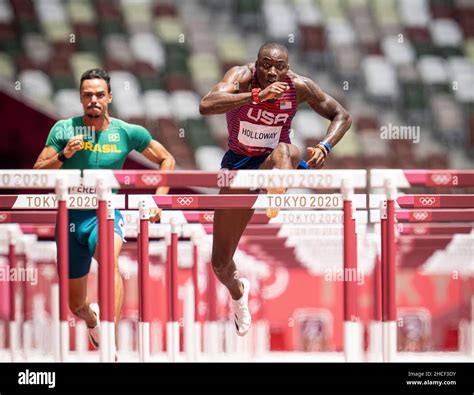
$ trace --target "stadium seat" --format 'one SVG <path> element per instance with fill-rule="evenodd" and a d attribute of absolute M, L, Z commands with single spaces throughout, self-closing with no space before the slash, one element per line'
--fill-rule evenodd
<path fill-rule="evenodd" d="M 8 1 L 4 0 L 0 1 L 0 24 L 8 24 L 13 22 L 14 20 L 14 13 L 13 9 L 11 5 Z"/>
<path fill-rule="evenodd" d="M 132 53 L 136 60 L 144 62 L 150 64 L 153 68 L 158 69 L 163 67 L 165 63 L 165 58 L 164 49 L 156 38 L 152 33 L 138 33 L 132 35 L 130 39 L 130 46 Z"/>
<path fill-rule="evenodd" d="M 411 64 L 415 61 L 416 55 L 414 50 L 409 40 L 405 38 L 402 43 L 397 36 L 387 36 L 382 39 L 382 48 L 384 56 L 395 66 L 406 64 Z"/>
<path fill-rule="evenodd" d="M 382 56 L 368 56 L 363 59 L 361 66 L 362 67 L 365 83 L 365 89 L 368 96 L 371 99 L 382 102 L 392 102 L 398 98 L 398 86 L 395 71 L 392 65 Z M 379 78 L 382 74 L 385 78 Z"/>
<path fill-rule="evenodd" d="M 97 19 L 95 11 L 90 1 L 88 0 L 83 0 L 79 1 L 75 0 L 67 0 L 67 7 L 72 24 L 81 23 L 96 23 Z"/>
<path fill-rule="evenodd" d="M 288 41 L 289 35 L 295 35 L 298 33 L 296 28 L 297 24 L 296 16 L 288 3 L 280 0 L 263 0 L 262 7 L 262 13 L 264 18 L 266 29 L 266 35 L 272 40 L 281 40 Z M 295 41 L 298 37 L 294 37 Z"/>
<path fill-rule="evenodd" d="M 198 95 L 191 91 L 175 91 L 170 96 L 170 102 L 174 117 L 180 121 L 192 118 L 200 118 L 199 107 L 199 103 L 200 99 Z"/>
<path fill-rule="evenodd" d="M 106 55 L 109 59 L 118 63 L 124 66 L 125 68 L 133 65 L 134 61 L 127 37 L 126 35 L 116 34 L 109 34 L 104 37 L 104 47 Z"/>
<path fill-rule="evenodd" d="M 18 75 L 18 79 L 21 85 L 21 90 L 22 94 L 32 99 L 37 100 L 43 103 L 50 101 L 53 93 L 53 87 L 49 78 L 44 72 L 37 70 L 25 70 Z"/>
<path fill-rule="evenodd" d="M 11 58 L 8 54 L 4 53 L 0 53 L 0 78 L 4 78 L 8 81 L 13 81 L 15 74 L 15 68 Z"/>
<path fill-rule="evenodd" d="M 215 171 L 220 169 L 220 164 L 225 151 L 219 147 L 213 146 L 201 146 L 196 149 L 195 156 L 198 169 L 205 171 Z"/>
<path fill-rule="evenodd" d="M 152 119 L 156 119 L 165 118 L 170 119 L 174 116 L 171 114 L 173 114 L 168 95 L 166 91 L 160 90 L 149 90 L 144 93 L 143 98 L 143 103 L 145 107 L 145 113 L 148 118 Z"/>
<path fill-rule="evenodd" d="M 445 62 L 441 57 L 429 56 L 422 56 L 419 60 L 417 65 L 418 71 L 423 83 L 428 87 L 430 92 L 446 92 L 449 90 L 448 79 L 448 73 Z"/>
<path fill-rule="evenodd" d="M 75 89 L 63 89 L 56 92 L 54 99 L 54 103 L 61 118 L 68 118 L 80 115 L 84 111 L 80 102 L 79 92 Z"/>
<path fill-rule="evenodd" d="M 87 52 L 77 52 L 72 55 L 71 60 L 71 67 L 75 81 L 77 81 L 77 87 L 79 87 L 79 83 L 81 75 L 87 70 L 98 67 L 102 67 L 101 61 L 99 59 L 95 54 Z"/>
<path fill-rule="evenodd" d="M 28 57 L 38 66 L 43 65 L 48 62 L 52 54 L 52 50 L 51 46 L 48 42 L 42 35 L 35 33 L 30 33 L 23 36 L 23 47 Z"/>
<path fill-rule="evenodd" d="M 431 18 L 430 12 L 428 4 L 428 0 L 399 0 L 399 6 L 400 20 L 402 25 L 406 27 L 426 27 L 428 24 Z"/>
<path fill-rule="evenodd" d="M 474 64 L 464 57 L 452 57 L 447 60 L 447 68 L 452 79 L 451 88 L 457 100 L 462 103 L 474 103 Z"/>

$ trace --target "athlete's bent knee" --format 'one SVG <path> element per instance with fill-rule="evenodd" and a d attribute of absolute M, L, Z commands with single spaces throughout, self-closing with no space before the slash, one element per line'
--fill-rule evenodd
<path fill-rule="evenodd" d="M 69 309 L 75 314 L 76 314 L 85 308 L 86 308 L 85 301 L 74 297 L 70 297 L 69 300 Z"/>

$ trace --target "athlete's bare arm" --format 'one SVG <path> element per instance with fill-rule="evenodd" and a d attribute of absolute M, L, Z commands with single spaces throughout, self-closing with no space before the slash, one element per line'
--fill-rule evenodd
<path fill-rule="evenodd" d="M 145 149 L 142 153 L 146 158 L 156 164 L 160 165 L 160 170 L 174 170 L 176 162 L 174 158 L 166 149 L 162 144 L 155 140 L 151 140 L 150 144 Z M 149 212 L 150 216 L 149 218 L 150 222 L 156 222 L 160 219 L 161 215 L 161 209 L 157 208 L 152 208 Z M 156 190 L 155 195 L 163 195 L 168 193 L 170 188 L 167 186 L 159 186 Z"/>
<path fill-rule="evenodd" d="M 58 159 L 58 153 L 53 147 L 49 146 L 45 146 L 38 157 L 33 167 L 35 169 L 57 169 L 62 168 L 63 162 Z M 82 135 L 78 135 L 72 137 L 68 142 L 65 147 L 63 151 L 66 158 L 70 158 L 72 156 L 78 151 L 82 149 L 83 137 Z"/>
<path fill-rule="evenodd" d="M 350 127 L 352 122 L 351 117 L 341 104 L 321 89 L 315 82 L 308 78 L 296 75 L 294 79 L 298 103 L 307 102 L 318 114 L 331 121 L 326 134 L 324 141 L 328 143 L 333 147 L 338 143 Z M 307 163 L 312 168 L 318 168 L 322 166 L 324 159 L 324 153 L 318 148 L 309 147 L 308 150 L 311 158 Z"/>
<path fill-rule="evenodd" d="M 146 158 L 156 164 L 160 165 L 160 170 L 174 170 L 176 163 L 174 157 L 166 149 L 162 144 L 155 140 L 151 140 L 150 144 L 147 147 L 142 153 Z M 169 190 L 169 186 L 161 186 L 156 190 L 156 194 L 167 194 Z"/>
<path fill-rule="evenodd" d="M 250 85 L 252 77 L 251 63 L 243 66 L 236 66 L 232 68 L 224 75 L 223 79 L 212 88 L 210 92 L 203 97 L 200 103 L 200 115 L 222 114 L 244 105 L 252 102 L 252 95 L 250 89 Z M 259 94 L 260 102 L 277 98 L 283 94 L 288 88 L 287 82 L 276 82 L 263 89 Z"/>
<path fill-rule="evenodd" d="M 201 99 L 200 106 L 200 113 L 203 115 L 220 114 L 225 113 L 244 104 L 250 103 L 252 100 L 251 92 L 248 91 L 248 86 L 252 77 L 252 72 L 248 65 L 236 66 L 227 71 L 222 80 L 218 83 Z"/>

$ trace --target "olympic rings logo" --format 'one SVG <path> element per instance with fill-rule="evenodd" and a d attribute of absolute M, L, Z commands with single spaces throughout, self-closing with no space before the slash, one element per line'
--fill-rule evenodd
<path fill-rule="evenodd" d="M 430 206 L 434 204 L 436 200 L 435 197 L 420 197 L 419 200 L 420 204 L 424 206 Z"/>
<path fill-rule="evenodd" d="M 0 214 L 0 222 L 4 222 L 7 218 L 7 215 L 6 214 L 2 214 L 1 216 Z"/>
<path fill-rule="evenodd" d="M 418 235 L 422 235 L 427 233 L 427 229 L 425 228 L 414 228 L 414 234 Z"/>
<path fill-rule="evenodd" d="M 204 214 L 203 216 L 204 220 L 209 222 L 213 222 L 214 216 L 214 214 L 211 214 L 207 213 L 209 214 Z"/>
<path fill-rule="evenodd" d="M 141 181 L 146 185 L 156 185 L 162 180 L 162 176 L 158 175 L 151 175 L 145 174 L 141 176 Z"/>
<path fill-rule="evenodd" d="M 417 212 L 413 213 L 413 218 L 417 220 L 418 221 L 423 221 L 427 219 L 428 217 L 428 213 L 426 212 Z"/>
<path fill-rule="evenodd" d="M 432 180 L 434 184 L 441 185 L 445 185 L 449 183 L 451 181 L 452 177 L 450 174 L 434 174 L 432 175 L 431 176 L 431 180 Z"/>
<path fill-rule="evenodd" d="M 179 205 L 186 206 L 190 206 L 192 203 L 194 199 L 191 197 L 179 197 L 177 198 L 177 202 Z"/>

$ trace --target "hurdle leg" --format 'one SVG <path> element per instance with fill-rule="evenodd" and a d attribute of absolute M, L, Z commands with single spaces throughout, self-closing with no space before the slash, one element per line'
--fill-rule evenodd
<path fill-rule="evenodd" d="M 139 348 L 140 360 L 147 363 L 150 359 L 150 316 L 151 318 L 149 295 L 150 295 L 149 278 L 149 217 L 145 202 L 141 201 L 139 208 L 139 213 L 140 217 L 139 226 L 139 284 L 140 306 L 139 331 Z"/>
<path fill-rule="evenodd" d="M 363 330 L 358 316 L 357 307 L 357 279 L 358 275 L 357 258 L 357 239 L 355 215 L 352 202 L 354 191 L 351 181 L 345 178 L 342 186 L 343 200 L 344 230 L 343 244 L 344 254 L 344 280 L 343 284 L 344 288 L 344 350 L 345 360 L 349 362 L 363 361 Z"/>
<path fill-rule="evenodd" d="M 395 188 L 392 187 L 392 183 L 389 179 L 386 186 L 387 190 L 387 272 L 387 323 L 386 327 L 387 335 L 387 353 L 388 361 L 393 361 L 396 359 L 397 345 L 397 330 L 396 295 L 396 244 L 395 211 Z"/>
<path fill-rule="evenodd" d="M 107 210 L 107 243 L 108 247 L 107 266 L 107 278 L 109 294 L 108 297 L 108 311 L 109 315 L 108 320 L 108 358 L 109 362 L 114 362 L 116 353 L 115 334 L 115 330 L 116 326 L 115 321 L 115 256 L 114 229 L 115 211 L 111 200 L 109 200 Z"/>
<path fill-rule="evenodd" d="M 196 356 L 194 353 L 195 334 L 194 317 L 195 314 L 194 309 L 194 292 L 193 287 L 190 283 L 185 286 L 184 313 L 184 348 L 186 356 L 188 361 L 196 360 Z"/>
<path fill-rule="evenodd" d="M 373 361 L 378 361 L 382 360 L 382 340 L 383 336 L 382 323 L 382 293 L 381 283 L 382 279 L 381 268 L 381 260 L 378 254 L 376 255 L 373 276 L 374 303 L 373 310 L 373 317 L 369 327 L 369 341 L 370 359 Z"/>
<path fill-rule="evenodd" d="M 211 267 L 211 263 L 210 261 L 207 270 L 207 277 L 208 279 L 207 284 L 208 288 L 207 292 L 208 308 L 208 321 L 206 322 L 207 332 L 205 335 L 205 337 L 207 344 L 207 351 L 212 358 L 216 357 L 219 351 L 219 338 L 220 340 L 219 331 L 218 319 L 217 304 L 217 288 L 216 277 Z"/>
<path fill-rule="evenodd" d="M 54 360 L 59 362 L 61 359 L 61 353 L 60 330 L 60 311 L 59 307 L 60 303 L 59 289 L 59 285 L 55 282 L 51 287 L 51 313 L 52 337 L 52 341 Z"/>
<path fill-rule="evenodd" d="M 19 331 L 20 329 L 17 320 L 17 288 L 16 283 L 9 278 L 8 285 L 9 283 L 9 299 L 10 303 L 9 310 L 9 341 L 11 362 L 14 362 L 18 360 L 18 353 L 20 348 Z M 9 235 L 8 254 L 8 266 L 9 272 L 16 269 L 17 263 L 15 248 L 15 239 L 12 231 Z"/>
<path fill-rule="evenodd" d="M 103 363 L 109 361 L 109 320 L 110 315 L 109 311 L 109 304 L 108 300 L 109 296 L 108 267 L 108 244 L 107 211 L 108 192 L 103 179 L 99 179 L 97 186 L 98 198 L 98 238 L 99 260 L 99 303 L 101 319 L 100 326 L 100 359 Z"/>
<path fill-rule="evenodd" d="M 169 273 L 168 277 L 169 283 L 169 297 L 171 319 L 167 324 L 167 337 L 168 355 L 171 361 L 176 361 L 179 355 L 180 347 L 180 331 L 178 319 L 178 281 L 177 277 L 178 273 L 178 226 L 176 222 L 171 222 L 170 259 L 168 267 Z"/>
<path fill-rule="evenodd" d="M 68 320 L 69 280 L 69 267 L 68 222 L 68 214 L 66 202 L 67 196 L 67 188 L 65 180 L 59 176 L 57 180 L 56 191 L 58 202 L 58 240 L 57 244 L 58 252 L 59 291 L 60 345 L 60 359 L 62 362 L 66 361 L 69 349 L 69 324 Z"/>
<path fill-rule="evenodd" d="M 193 335 L 194 339 L 193 344 L 193 356 L 194 360 L 198 360 L 201 353 L 201 345 L 202 327 L 200 319 L 200 313 L 199 309 L 200 303 L 199 278 L 199 252 L 196 238 L 194 235 L 192 239 L 193 243 L 193 266 L 192 275 L 194 298 L 194 305 L 193 330 L 194 334 Z"/>
<path fill-rule="evenodd" d="M 469 336 L 470 340 L 468 352 L 471 357 L 474 357 L 474 276 L 471 275 L 470 280 L 470 292 L 471 290 L 470 307 L 471 305 L 470 323 L 469 328 L 470 326 Z"/>

